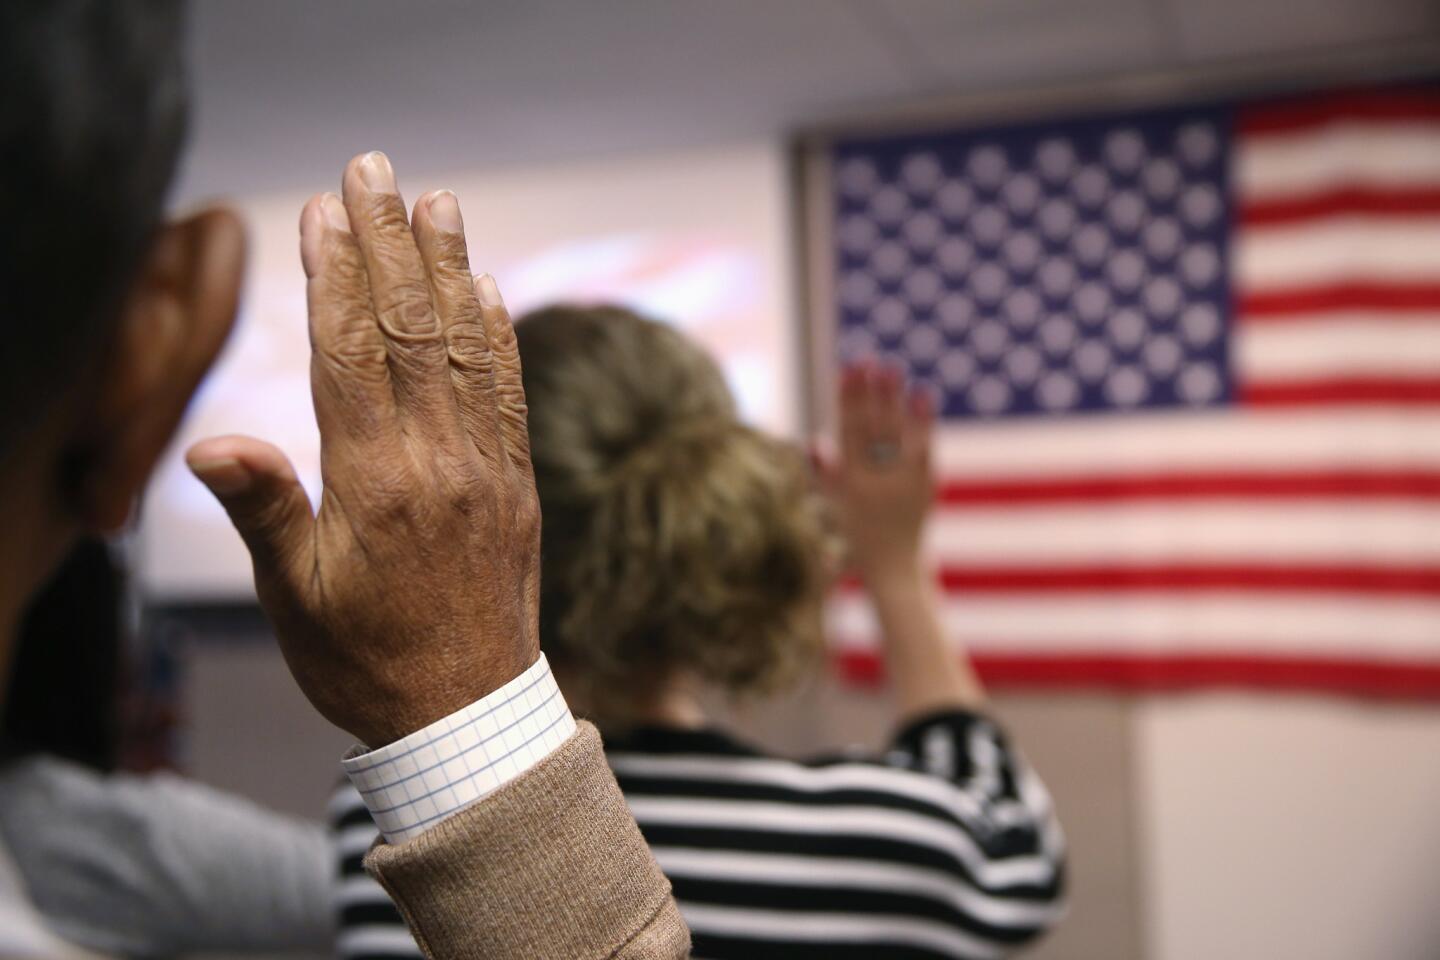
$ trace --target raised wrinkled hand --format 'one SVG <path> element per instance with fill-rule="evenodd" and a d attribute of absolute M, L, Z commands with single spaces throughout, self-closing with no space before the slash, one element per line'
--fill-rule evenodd
<path fill-rule="evenodd" d="M 539 507 L 531 470 L 518 353 L 509 317 L 491 277 L 472 279 L 458 202 L 447 190 L 421 196 L 409 221 L 388 158 L 374 152 L 354 158 L 344 172 L 342 198 L 328 193 L 311 198 L 301 215 L 301 250 L 308 292 L 312 395 L 321 437 L 323 493 L 315 513 L 283 452 L 246 436 L 209 439 L 190 449 L 187 462 L 224 505 L 252 554 L 257 591 L 300 688 L 325 717 L 372 747 L 389 743 L 476 700 L 525 670 L 538 656 Z"/>
<path fill-rule="evenodd" d="M 898 371 L 868 363 L 847 369 L 842 373 L 839 403 L 840 439 L 838 456 L 818 457 L 822 486 L 834 506 L 849 549 L 849 560 L 862 576 L 871 581 L 894 574 L 913 575 L 919 567 L 923 527 L 934 497 L 930 455 L 933 413 L 929 396 L 919 391 L 907 393 Z"/>

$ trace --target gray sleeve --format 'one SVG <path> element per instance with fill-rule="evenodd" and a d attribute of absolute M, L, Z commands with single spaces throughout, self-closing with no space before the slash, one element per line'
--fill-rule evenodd
<path fill-rule="evenodd" d="M 28 886 L 33 901 L 60 935 L 78 944 L 113 955 L 142 958 L 198 951 L 331 950 L 334 932 L 330 903 L 335 885 L 330 846 L 323 826 L 280 815 L 234 796 L 171 775 L 105 776 L 54 758 L 27 758 L 0 769 L 0 832 Z"/>

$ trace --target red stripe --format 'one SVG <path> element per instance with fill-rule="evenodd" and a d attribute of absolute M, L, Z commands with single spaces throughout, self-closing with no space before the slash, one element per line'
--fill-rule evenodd
<path fill-rule="evenodd" d="M 1440 596 L 1440 567 L 1322 566 L 1295 564 L 1188 564 L 1184 565 L 1154 564 L 1139 566 L 1103 565 L 1054 567 L 942 566 L 937 579 L 943 589 L 961 594 L 1104 593 L 1142 593 L 1166 591 L 1189 591 L 1338 593 Z M 859 582 L 853 577 L 842 578 L 839 587 L 848 591 L 859 590 Z"/>
<path fill-rule="evenodd" d="M 1312 473 L 1224 473 L 1054 477 L 973 481 L 949 481 L 941 484 L 937 498 L 946 506 L 955 508 L 1000 506 L 1011 507 L 1062 502 L 1104 502 L 1154 500 L 1354 499 L 1389 498 L 1411 500 L 1440 500 L 1440 471 L 1415 470 L 1378 473 L 1343 471 Z"/>
<path fill-rule="evenodd" d="M 1359 91 L 1307 97 L 1293 101 L 1248 107 L 1238 112 L 1236 130 L 1243 136 L 1258 136 L 1289 133 L 1317 128 L 1339 122 L 1358 122 L 1367 124 L 1418 123 L 1440 123 L 1440 91 L 1433 87 L 1378 91 Z"/>
<path fill-rule="evenodd" d="M 1074 654 L 1058 653 L 1039 655 L 978 654 L 972 659 L 982 679 L 993 687 L 1068 688 L 1083 686 L 1153 691 L 1190 689 L 1215 686 L 1333 692 L 1403 698 L 1440 698 L 1440 661 L 1374 661 L 1346 658 L 1213 654 L 1151 656 L 1126 656 L 1096 652 Z M 869 686 L 884 682 L 884 664 L 877 652 L 847 651 L 834 654 L 833 662 L 842 678 L 850 683 Z"/>
<path fill-rule="evenodd" d="M 1344 282 L 1323 286 L 1309 286 L 1286 290 L 1240 293 L 1235 304 L 1237 315 L 1241 322 L 1268 321 L 1293 315 L 1362 310 L 1380 312 L 1440 309 L 1440 283 L 1377 283 Z"/>
<path fill-rule="evenodd" d="M 1238 219 L 1245 228 L 1292 224 L 1298 222 L 1342 216 L 1392 217 L 1405 218 L 1440 214 L 1440 188 L 1393 190 L 1354 185 L 1307 196 L 1274 200 L 1250 200 L 1240 206 Z"/>
<path fill-rule="evenodd" d="M 1393 377 L 1356 377 L 1306 381 L 1249 383 L 1239 386 L 1237 400 L 1244 405 L 1260 407 L 1368 406 L 1426 407 L 1440 405 L 1440 378 L 1404 379 Z"/>

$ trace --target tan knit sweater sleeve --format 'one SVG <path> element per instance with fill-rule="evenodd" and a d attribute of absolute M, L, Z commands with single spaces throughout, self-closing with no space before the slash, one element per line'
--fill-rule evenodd
<path fill-rule="evenodd" d="M 604 758 L 599 734 L 583 721 L 574 735 L 540 764 L 476 804 L 400 845 L 376 844 L 364 864 L 389 893 L 410 926 L 425 956 L 438 960 L 478 960 L 482 958 L 667 960 L 689 956 L 689 936 L 666 881 L 637 828 Z"/>

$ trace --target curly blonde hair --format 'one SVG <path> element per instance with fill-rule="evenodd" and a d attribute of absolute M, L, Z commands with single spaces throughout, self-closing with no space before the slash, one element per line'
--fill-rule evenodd
<path fill-rule="evenodd" d="M 560 306 L 534 311 L 515 325 L 529 410 L 529 432 L 543 522 L 541 644 L 604 728 L 623 727 L 658 682 L 680 670 L 737 695 L 772 693 L 797 678 L 821 650 L 820 612 L 831 552 L 829 529 L 800 450 L 741 423 L 720 370 L 704 351 L 676 330 L 621 308 Z"/>

